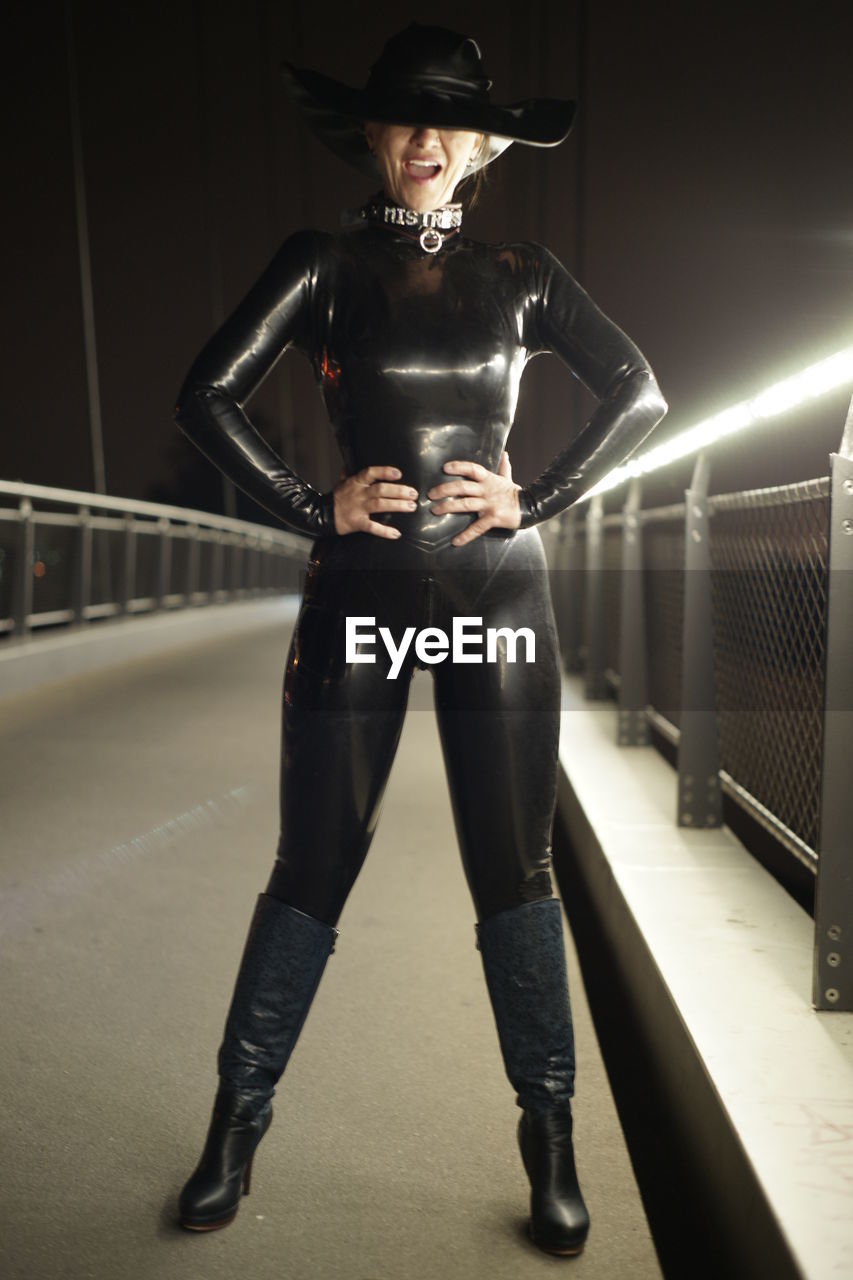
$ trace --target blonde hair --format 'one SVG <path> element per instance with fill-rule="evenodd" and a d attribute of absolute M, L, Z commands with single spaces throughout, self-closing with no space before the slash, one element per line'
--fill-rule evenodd
<path fill-rule="evenodd" d="M 486 184 L 486 172 L 487 166 L 483 165 L 473 171 L 465 177 L 460 185 L 465 188 L 464 193 L 461 198 L 466 212 L 474 208 L 478 201 Z M 489 135 L 484 133 L 481 138 L 477 154 L 478 156 L 489 147 Z"/>

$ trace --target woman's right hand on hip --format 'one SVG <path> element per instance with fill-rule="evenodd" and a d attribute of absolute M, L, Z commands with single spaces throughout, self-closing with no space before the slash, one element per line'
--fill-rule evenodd
<path fill-rule="evenodd" d="M 333 491 L 335 529 L 338 534 L 347 534 L 358 531 L 366 532 L 385 538 L 395 539 L 401 537 L 400 530 L 371 519 L 372 514 L 387 512 L 399 512 L 410 513 L 417 509 L 417 491 L 405 484 L 394 482 L 400 479 L 401 473 L 397 468 L 384 466 L 370 466 L 350 476 L 342 476 Z"/>

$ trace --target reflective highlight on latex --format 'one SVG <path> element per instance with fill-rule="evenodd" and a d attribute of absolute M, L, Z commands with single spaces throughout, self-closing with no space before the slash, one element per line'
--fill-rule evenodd
<path fill-rule="evenodd" d="M 404 538 L 425 548 L 444 546 L 472 520 L 470 514 L 432 514 L 426 492 L 447 477 L 441 468 L 447 460 L 472 460 L 496 471 L 512 425 L 523 368 L 532 355 L 553 350 L 601 401 L 586 427 L 520 495 L 523 528 L 556 514 L 621 461 L 644 439 L 666 409 L 650 369 L 634 343 L 602 313 L 550 252 L 534 244 L 485 245 L 457 236 L 433 256 L 387 227 L 370 226 L 333 236 L 304 231 L 288 239 L 264 275 L 195 362 L 180 394 L 177 415 L 181 427 L 231 478 L 289 526 L 313 535 L 335 532 L 332 496 L 318 493 L 287 466 L 253 428 L 242 407 L 287 346 L 301 351 L 312 363 L 348 475 L 371 465 L 396 466 L 421 496 L 417 511 L 375 517 L 399 528 Z"/>

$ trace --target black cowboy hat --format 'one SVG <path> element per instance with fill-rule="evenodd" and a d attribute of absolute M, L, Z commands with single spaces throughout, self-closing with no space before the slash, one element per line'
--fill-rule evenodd
<path fill-rule="evenodd" d="M 365 90 L 354 89 L 319 73 L 284 64 L 282 74 L 291 97 L 300 108 L 309 126 L 336 154 L 373 178 L 377 171 L 362 129 L 366 120 L 469 130 L 487 135 L 488 141 L 467 172 L 485 166 L 514 141 L 536 146 L 553 146 L 563 141 L 570 131 L 575 109 L 574 101 L 537 99 L 502 106 L 489 101 L 490 82 L 483 73 L 482 54 L 475 41 L 443 28 L 414 23 L 390 39 L 371 70 Z"/>

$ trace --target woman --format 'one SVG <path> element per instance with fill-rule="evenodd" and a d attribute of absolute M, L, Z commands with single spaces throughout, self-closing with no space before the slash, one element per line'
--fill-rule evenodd
<path fill-rule="evenodd" d="M 337 920 L 367 852 L 405 713 L 408 684 L 416 666 L 430 667 L 460 849 L 477 914 L 477 937 L 507 1073 L 517 1093 L 521 1153 L 531 1184 L 531 1237 L 546 1252 L 570 1255 L 582 1249 L 590 1224 L 576 1178 L 571 1140 L 574 1052 L 559 901 L 553 898 L 549 871 L 556 784 L 560 689 L 557 645 L 538 524 L 565 508 L 637 446 L 666 410 L 649 367 L 633 343 L 600 312 L 554 257 L 536 244 L 486 245 L 464 238 L 454 189 L 514 142 L 552 146 L 568 135 L 574 104 L 548 100 L 501 108 L 490 101 L 477 44 L 448 30 L 414 24 L 388 42 L 362 93 L 311 72 L 286 68 L 287 85 L 315 131 L 341 155 L 383 182 L 383 191 L 362 210 L 358 227 L 335 236 L 303 231 L 287 240 L 264 275 L 192 366 L 176 412 L 181 427 L 227 475 L 289 526 L 316 538 L 285 677 L 281 835 L 272 875 L 252 920 L 218 1057 L 220 1083 L 202 1160 L 180 1196 L 181 1225 L 204 1231 L 230 1223 L 249 1184 L 254 1151 L 272 1119 L 271 1098 L 301 1029 L 337 934 Z M 291 471 L 254 430 L 241 407 L 288 345 L 300 349 L 313 364 L 344 460 L 343 478 L 330 493 L 319 494 Z M 504 450 L 525 361 L 543 349 L 555 351 L 601 400 L 588 425 L 534 483 L 514 485 Z M 497 637 L 485 655 L 470 640 L 450 654 L 448 637 L 474 621 Z"/>

